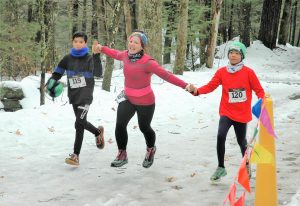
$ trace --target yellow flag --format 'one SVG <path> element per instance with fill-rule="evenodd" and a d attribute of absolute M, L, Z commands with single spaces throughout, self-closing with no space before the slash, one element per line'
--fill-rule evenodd
<path fill-rule="evenodd" d="M 253 150 L 251 154 L 250 162 L 252 163 L 263 164 L 273 164 L 274 166 L 274 158 L 272 154 L 266 149 L 263 146 L 256 142 L 254 145 Z"/>

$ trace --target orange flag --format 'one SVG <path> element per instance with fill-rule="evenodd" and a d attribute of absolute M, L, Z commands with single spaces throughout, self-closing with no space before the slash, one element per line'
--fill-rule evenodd
<path fill-rule="evenodd" d="M 229 193 L 225 199 L 223 203 L 223 206 L 226 204 L 227 200 L 228 199 L 229 199 L 230 205 L 230 206 L 234 206 L 235 202 L 236 194 L 236 187 L 235 183 L 233 183 L 230 188 L 230 192 Z"/>
<path fill-rule="evenodd" d="M 245 192 L 243 192 L 243 195 L 235 202 L 234 206 L 244 206 L 245 198 Z"/>
<path fill-rule="evenodd" d="M 244 188 L 246 190 L 249 192 L 250 192 L 250 187 L 249 178 L 246 166 L 247 156 L 247 152 L 246 150 L 244 157 L 242 161 L 242 165 L 241 163 L 238 174 L 238 181 Z"/>

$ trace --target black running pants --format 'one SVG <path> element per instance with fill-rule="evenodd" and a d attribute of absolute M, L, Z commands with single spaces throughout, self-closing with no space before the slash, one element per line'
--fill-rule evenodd
<path fill-rule="evenodd" d="M 73 110 L 76 118 L 75 125 L 76 132 L 74 146 L 74 153 L 78 155 L 79 155 L 81 150 L 83 139 L 84 133 L 84 129 L 85 129 L 92 133 L 96 136 L 100 134 L 99 133 L 98 129 L 89 122 L 87 120 L 87 114 L 89 109 L 89 105 L 73 105 Z"/>
<path fill-rule="evenodd" d="M 224 167 L 225 146 L 225 145 L 227 134 L 231 126 L 233 125 L 237 140 L 238 144 L 239 144 L 242 155 L 243 157 L 247 147 L 246 133 L 247 127 L 247 123 L 242 123 L 234 121 L 229 118 L 225 116 L 221 116 L 219 122 L 218 132 L 217 137 L 217 145 L 218 165 L 220 167 Z"/>
<path fill-rule="evenodd" d="M 155 104 L 151 105 L 135 105 L 131 103 L 127 100 L 126 100 L 118 104 L 116 125 L 115 132 L 116 139 L 118 147 L 118 149 L 126 150 L 128 139 L 127 126 L 129 122 L 136 112 L 137 114 L 138 122 L 140 130 L 143 134 L 144 135 L 147 147 L 152 147 L 155 145 L 156 135 L 150 124 L 152 120 L 155 108 Z"/>

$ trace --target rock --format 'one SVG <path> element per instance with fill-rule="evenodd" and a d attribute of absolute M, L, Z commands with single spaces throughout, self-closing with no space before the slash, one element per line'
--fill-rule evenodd
<path fill-rule="evenodd" d="M 21 88 L 12 88 L 3 86 L 3 87 L 0 88 L 0 99 L 5 99 L 3 98 L 11 99 L 20 100 L 24 98 L 24 94 Z"/>
<path fill-rule="evenodd" d="M 300 99 L 300 94 L 293 94 L 288 97 L 290 100 L 295 100 Z"/>
<path fill-rule="evenodd" d="M 8 99 L 2 99 L 1 101 L 4 106 L 4 111 L 11 112 L 12 112 L 22 109 L 22 107 L 18 100 Z"/>

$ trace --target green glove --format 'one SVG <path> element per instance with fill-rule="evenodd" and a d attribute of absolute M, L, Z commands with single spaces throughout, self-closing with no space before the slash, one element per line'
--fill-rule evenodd
<path fill-rule="evenodd" d="M 47 93 L 52 97 L 56 97 L 60 96 L 63 90 L 63 84 L 59 81 L 56 80 L 52 78 L 50 78 L 47 83 Z"/>

